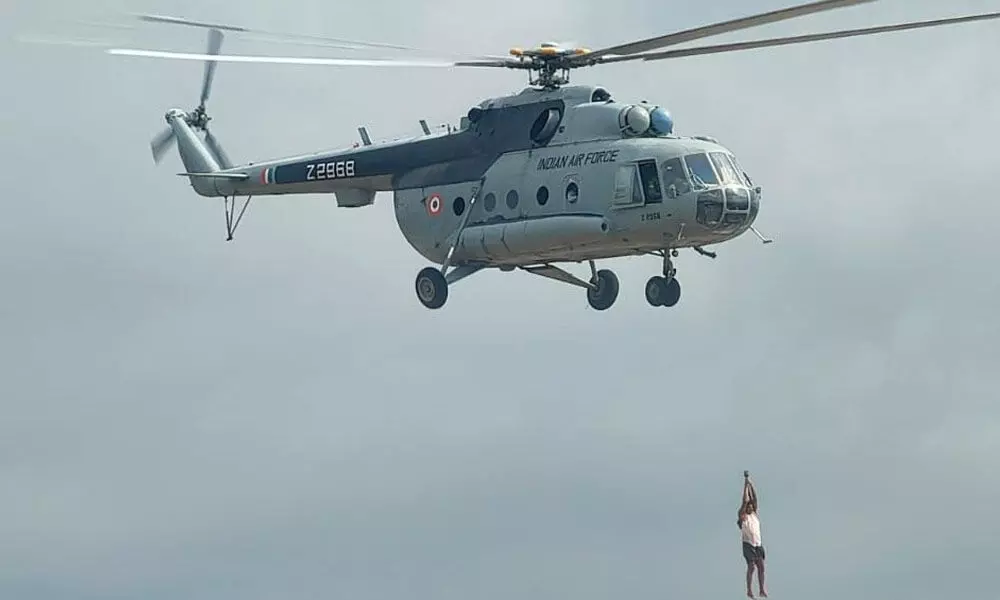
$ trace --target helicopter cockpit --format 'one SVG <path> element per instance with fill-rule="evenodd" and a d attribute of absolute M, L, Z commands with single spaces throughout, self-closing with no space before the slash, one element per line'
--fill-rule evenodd
<path fill-rule="evenodd" d="M 753 223 L 759 209 L 759 192 L 733 155 L 722 151 L 705 151 L 668 159 L 661 164 L 664 187 L 669 197 L 677 197 L 693 192 L 697 193 L 696 221 L 701 225 L 718 233 L 732 233 Z"/>

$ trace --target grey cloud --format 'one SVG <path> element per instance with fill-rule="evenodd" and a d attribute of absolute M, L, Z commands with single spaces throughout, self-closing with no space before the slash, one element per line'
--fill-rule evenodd
<path fill-rule="evenodd" d="M 766 194 L 760 226 L 779 240 L 766 248 L 749 236 L 720 248 L 715 261 L 684 253 L 678 264 L 685 298 L 670 312 L 647 309 L 640 289 L 659 266 L 651 258 L 613 261 L 624 288 L 615 310 L 594 314 L 576 290 L 525 275 L 490 273 L 461 282 L 443 313 L 428 313 L 413 298 L 412 277 L 424 265 L 396 231 L 390 197 L 363 211 L 338 210 L 323 197 L 255 201 L 234 243 L 223 242 L 222 207 L 193 195 L 170 161 L 154 169 L 146 146 L 169 106 L 195 103 L 201 66 L 110 59 L 74 49 L 4 44 L 5 96 L 0 272 L 3 284 L 0 540 L 0 595 L 49 598 L 503 598 L 742 595 L 743 568 L 734 521 L 742 469 L 751 468 L 760 483 L 772 597 L 931 598 L 957 589 L 969 598 L 991 598 L 997 431 L 994 223 L 992 134 L 999 126 L 995 23 L 869 40 L 588 70 L 575 79 L 607 85 L 616 95 L 666 103 L 684 132 L 715 134 L 734 150 Z M 531 12 L 504 5 L 294 2 L 275 5 L 181 2 L 104 2 L 87 10 L 175 13 L 281 29 L 401 42 L 442 52 L 498 53 L 536 40 L 570 38 L 591 47 L 784 5 L 773 0 L 750 3 L 631 2 L 610 13 L 608 3 L 548 3 Z M 452 122 L 483 97 L 521 88 L 519 74 L 282 69 L 223 65 L 212 102 L 215 129 L 232 155 L 249 160 L 351 142 L 360 123 L 380 136 L 415 131 L 418 118 Z M 985 1 L 885 3 L 767 29 L 766 35 L 998 9 Z M 71 5 L 19 3 L 4 27 L 12 31 Z M 197 48 L 201 34 L 159 31 L 147 40 Z"/>

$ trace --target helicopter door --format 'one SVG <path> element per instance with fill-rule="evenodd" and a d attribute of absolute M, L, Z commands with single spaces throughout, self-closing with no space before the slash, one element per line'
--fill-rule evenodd
<path fill-rule="evenodd" d="M 657 163 L 653 160 L 643 160 L 638 163 L 638 169 L 646 204 L 662 203 L 663 195 L 657 168 Z"/>
<path fill-rule="evenodd" d="M 661 203 L 663 197 L 656 162 L 652 160 L 644 160 L 637 163 L 619 167 L 616 174 L 614 200 L 615 205 L 623 208 L 640 206 L 651 203 Z"/>
<path fill-rule="evenodd" d="M 623 208 L 638 206 L 642 205 L 644 201 L 642 191 L 643 187 L 639 177 L 639 173 L 635 164 L 628 164 L 618 168 L 616 173 L 613 203 L 616 207 Z"/>

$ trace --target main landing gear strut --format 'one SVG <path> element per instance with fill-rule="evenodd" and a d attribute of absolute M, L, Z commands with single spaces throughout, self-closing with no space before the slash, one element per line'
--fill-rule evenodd
<path fill-rule="evenodd" d="M 619 280 L 612 271 L 604 269 L 598 271 L 594 261 L 588 261 L 591 269 L 591 279 L 584 280 L 559 267 L 549 264 L 534 266 L 516 267 L 530 273 L 586 289 L 588 303 L 593 309 L 602 311 L 609 309 L 617 300 L 619 293 Z M 426 267 L 418 273 L 415 284 L 417 296 L 421 303 L 429 309 L 438 309 L 444 305 L 448 296 L 448 286 L 486 267 L 475 265 L 462 265 L 455 268 L 445 275 L 440 268 Z M 514 270 L 506 268 L 501 267 L 502 270 Z"/>
<path fill-rule="evenodd" d="M 527 272 L 580 287 L 586 289 L 588 304 L 594 309 L 600 311 L 607 310 L 615 303 L 619 294 L 619 281 L 614 272 L 606 269 L 598 270 L 593 260 L 589 260 L 591 274 L 590 281 L 586 281 L 558 267 L 549 264 L 520 268 Z"/>
<path fill-rule="evenodd" d="M 415 283 L 416 292 L 419 300 L 426 308 L 433 309 L 441 308 L 446 302 L 448 295 L 448 286 L 460 280 L 481 270 L 483 266 L 471 265 L 461 265 L 453 268 L 449 272 L 454 254 L 461 238 L 462 233 L 467 225 L 485 182 L 485 177 L 473 189 L 469 204 L 459 225 L 453 236 L 445 261 L 440 268 L 426 267 L 418 273 Z"/>
<path fill-rule="evenodd" d="M 507 272 L 516 268 L 537 275 L 586 289 L 588 304 L 595 310 L 603 311 L 612 307 L 619 295 L 619 280 L 615 273 L 606 269 L 598 270 L 593 260 L 589 260 L 591 278 L 585 280 L 551 264 L 544 264 L 535 266 L 499 267 Z M 447 299 L 450 285 L 489 266 L 487 265 L 460 265 L 447 272 L 448 260 L 442 268 L 427 267 L 420 271 L 415 282 L 418 298 L 425 307 L 432 309 L 442 308 Z M 678 256 L 678 249 L 672 249 L 653 253 L 663 258 L 663 276 L 654 276 L 646 282 L 645 293 L 647 302 L 654 307 L 673 307 L 679 302 L 681 291 L 672 259 Z M 715 259 L 715 253 L 696 247 L 696 251 L 705 256 Z"/>

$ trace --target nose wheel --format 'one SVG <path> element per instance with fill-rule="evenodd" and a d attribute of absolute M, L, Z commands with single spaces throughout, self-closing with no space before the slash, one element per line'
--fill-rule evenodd
<path fill-rule="evenodd" d="M 663 276 L 654 276 L 647 281 L 645 288 L 645 296 L 648 303 L 655 307 L 673 307 L 678 303 L 681 295 L 681 287 L 675 276 L 676 270 L 673 265 L 671 257 L 677 255 L 676 249 L 669 252 L 663 252 Z"/>
<path fill-rule="evenodd" d="M 652 306 L 657 307 L 671 307 L 677 304 L 680 298 L 681 290 L 679 282 L 674 278 L 667 279 L 661 276 L 654 276 L 647 281 L 645 289 L 645 294 L 647 302 Z"/>

